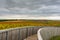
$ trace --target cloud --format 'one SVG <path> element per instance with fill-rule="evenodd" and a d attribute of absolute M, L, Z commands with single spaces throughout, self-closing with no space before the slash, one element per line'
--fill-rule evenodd
<path fill-rule="evenodd" d="M 42 19 L 39 17 L 37 18 L 36 16 L 24 15 L 14 15 L 14 16 L 10 14 L 11 15 L 4 15 L 0 16 L 0 19 Z"/>
<path fill-rule="evenodd" d="M 7 18 L 9 14 L 11 16 L 11 18 L 14 18 L 17 17 L 16 15 L 18 15 L 21 16 L 21 15 L 26 15 L 26 16 L 29 16 L 29 19 L 31 17 L 35 18 L 38 17 L 39 18 L 39 17 L 48 17 L 48 16 L 52 16 L 53 15 L 53 16 L 60 16 L 59 12 L 60 13 L 60 9 L 59 9 L 60 6 L 56 6 L 56 5 L 45 6 L 45 5 L 40 7 L 40 8 L 37 8 L 37 9 L 32 10 L 28 8 L 19 8 L 19 7 L 9 8 L 9 9 L 6 9 L 6 8 L 0 8 L 0 13 L 2 13 L 3 17 L 4 15 L 6 16 L 7 15 Z M 23 18 L 24 16 L 22 16 Z M 13 16 L 12 16 L 13 15 Z M 19 18 L 19 17 L 18 18 Z M 21 17 L 20 17 L 21 18 Z M 27 18 L 27 17 L 26 18 Z"/>
<path fill-rule="evenodd" d="M 37 16 L 36 18 L 36 16 L 24 15 L 13 15 L 15 16 L 11 15 L 3 15 L 5 16 L 0 16 L 0 19 L 36 19 L 34 20 L 40 19 L 40 20 L 44 19 L 47 20 L 45 19 L 50 20 L 60 20 L 60 16 L 53 16 L 43 17 Z"/>
<path fill-rule="evenodd" d="M 7 9 L 5 8 L 0 8 L 0 12 L 1 11 L 11 12 Z"/>
<path fill-rule="evenodd" d="M 43 19 L 52 20 L 60 20 L 60 16 L 48 16 L 50 17 L 46 17 Z"/>
<path fill-rule="evenodd" d="M 30 19 L 30 18 L 34 19 L 38 19 L 42 18 L 40 19 L 47 18 L 48 20 L 48 16 L 50 18 L 51 17 L 52 18 L 56 17 L 55 16 L 59 18 L 60 14 L 60 1 L 59 3 L 60 0 L 7 0 L 9 1 L 5 0 L 1 0 L 3 1 L 0 0 L 0 14 L 0 18 L 25 18 Z"/>

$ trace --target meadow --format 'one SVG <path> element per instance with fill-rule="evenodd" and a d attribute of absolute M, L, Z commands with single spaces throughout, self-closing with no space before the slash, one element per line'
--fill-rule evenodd
<path fill-rule="evenodd" d="M 41 27 L 46 26 L 54 26 L 57 27 L 55 26 L 60 27 L 60 19 L 59 21 L 55 20 L 3 20 L 5 21 L 0 20 L 0 30 L 12 28 L 22 27 L 29 26 L 43 26 Z"/>

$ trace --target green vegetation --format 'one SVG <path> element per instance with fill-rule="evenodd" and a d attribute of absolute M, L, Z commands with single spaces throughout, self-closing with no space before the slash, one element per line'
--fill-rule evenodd
<path fill-rule="evenodd" d="M 53 36 L 55 37 L 51 37 L 50 40 L 60 40 L 60 36 Z"/>
<path fill-rule="evenodd" d="M 55 26 L 60 27 L 60 21 L 53 20 L 55 21 L 51 20 L 4 20 L 2 21 L 1 19 L 0 26 L 0 30 L 6 29 L 19 27 L 30 26 L 53 26 L 57 27 Z"/>

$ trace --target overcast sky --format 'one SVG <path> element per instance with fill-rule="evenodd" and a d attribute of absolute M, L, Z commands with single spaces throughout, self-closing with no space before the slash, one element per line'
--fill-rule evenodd
<path fill-rule="evenodd" d="M 60 0 L 0 0 L 0 19 L 55 19 L 56 21 L 56 19 L 60 20 Z"/>

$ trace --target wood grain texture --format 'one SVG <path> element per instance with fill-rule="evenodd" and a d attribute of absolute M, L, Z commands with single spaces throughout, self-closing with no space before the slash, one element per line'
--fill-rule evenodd
<path fill-rule="evenodd" d="M 36 34 L 38 29 L 42 27 L 27 27 L 25 28 L 19 28 L 6 31 L 0 32 L 0 40 L 23 40 L 28 37 L 32 35 Z"/>

